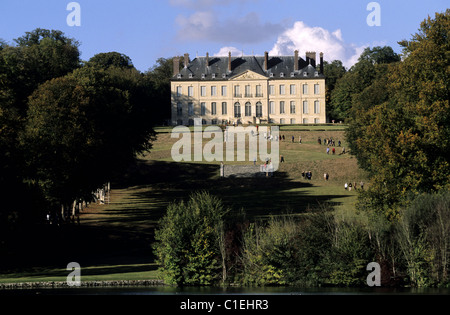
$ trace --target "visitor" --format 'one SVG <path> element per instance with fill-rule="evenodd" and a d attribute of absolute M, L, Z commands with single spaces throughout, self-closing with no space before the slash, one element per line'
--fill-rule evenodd
<path fill-rule="evenodd" d="M 346 182 L 344 186 L 345 188 L 346 191 L 348 188 L 348 184 Z"/>
<path fill-rule="evenodd" d="M 350 182 L 348 185 L 349 191 L 351 191 L 352 187 L 352 183 Z"/>
<path fill-rule="evenodd" d="M 326 152 L 328 155 L 330 150 L 329 147 L 327 147 Z"/>
<path fill-rule="evenodd" d="M 332 154 L 335 155 L 335 148 L 333 146 L 332 150 Z"/>

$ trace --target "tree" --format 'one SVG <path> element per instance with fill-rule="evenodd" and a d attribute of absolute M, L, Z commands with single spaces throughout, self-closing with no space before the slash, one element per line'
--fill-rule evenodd
<path fill-rule="evenodd" d="M 192 194 L 187 202 L 182 201 L 168 205 L 166 215 L 159 221 L 159 227 L 155 232 L 156 241 L 154 248 L 163 272 L 166 283 L 181 285 L 209 285 L 219 282 L 221 271 L 220 259 L 221 251 L 218 242 L 221 238 L 219 234 L 222 230 L 224 220 L 229 210 L 223 205 L 221 200 L 205 192 L 197 192 Z"/>
<path fill-rule="evenodd" d="M 133 66 L 131 58 L 123 54 L 121 54 L 117 52 L 110 52 L 108 53 L 103 53 L 97 54 L 89 60 L 90 65 L 91 64 L 96 64 L 104 68 L 108 68 L 112 66 L 129 69 L 133 68 Z"/>
<path fill-rule="evenodd" d="M 332 117 L 339 120 L 348 120 L 355 96 L 362 92 L 366 88 L 371 85 L 376 77 L 376 68 L 380 65 L 394 63 L 399 61 L 400 57 L 388 46 L 380 47 L 379 46 L 372 48 L 366 48 L 359 58 L 357 63 L 353 66 L 341 78 L 337 80 L 335 87 L 331 94 L 331 100 L 330 104 Z"/>
<path fill-rule="evenodd" d="M 17 46 L 11 46 L 2 41 L 0 45 L 0 192 L 3 197 L 1 207 L 0 222 L 4 223 L 8 217 L 18 217 L 15 223 L 30 216 L 22 214 L 38 205 L 38 201 L 28 194 L 28 198 L 22 198 L 23 195 L 30 192 L 31 184 L 23 182 L 27 170 L 23 150 L 19 143 L 19 135 L 23 131 L 28 108 L 28 98 L 38 86 L 48 80 L 65 75 L 80 67 L 80 53 L 78 49 L 79 43 L 73 39 L 66 37 L 63 32 L 37 29 L 15 40 Z"/>
<path fill-rule="evenodd" d="M 148 107 L 150 89 L 144 84 L 140 73 L 134 69 L 121 69 L 113 67 L 105 70 L 95 66 L 86 66 L 68 75 L 45 82 L 30 97 L 27 121 L 21 140 L 30 172 L 28 180 L 37 182 L 48 203 L 55 209 L 78 198 L 86 198 L 94 190 L 125 169 L 138 153 L 151 149 L 151 141 L 154 137 L 153 125 Z"/>
<path fill-rule="evenodd" d="M 354 128 L 354 135 L 350 140 L 359 161 L 363 161 L 362 166 L 369 171 L 371 178 L 371 187 L 362 194 L 359 203 L 359 207 L 381 211 L 391 218 L 397 216 L 403 203 L 407 202 L 408 193 L 432 192 L 450 189 L 450 141 L 449 143 L 450 132 L 449 81 L 449 44 L 448 33 L 450 28 L 449 9 L 444 13 L 436 13 L 435 19 L 429 18 L 422 23 L 418 34 L 414 34 L 412 41 L 402 41 L 405 57 L 402 62 L 390 65 L 385 78 L 378 80 L 371 90 L 381 92 L 380 97 L 375 98 L 376 103 L 367 102 L 367 112 L 362 121 L 355 115 L 354 122 L 350 124 L 349 129 Z"/>
<path fill-rule="evenodd" d="M 159 123 L 164 123 L 171 118 L 171 92 L 170 79 L 173 75 L 173 58 L 180 58 L 178 57 L 174 57 L 167 59 L 163 58 L 159 58 L 156 64 L 145 73 L 146 80 L 149 80 L 154 87 L 156 92 L 154 100 L 154 107 L 153 109 L 156 117 Z M 180 67 L 183 66 L 182 62 L 180 62 Z"/>
<path fill-rule="evenodd" d="M 326 77 L 326 98 L 327 112 L 332 120 L 336 118 L 334 115 L 332 106 L 331 105 L 331 96 L 334 89 L 338 80 L 343 77 L 346 72 L 345 68 L 340 60 L 334 60 L 330 63 L 324 61 L 324 73 Z"/>

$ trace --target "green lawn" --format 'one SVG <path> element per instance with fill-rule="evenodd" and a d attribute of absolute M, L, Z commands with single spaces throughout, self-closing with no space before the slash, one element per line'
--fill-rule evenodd
<path fill-rule="evenodd" d="M 79 262 L 82 268 L 82 281 L 151 279 L 158 278 L 151 245 L 153 241 L 153 231 L 169 203 L 185 198 L 195 190 L 207 190 L 218 196 L 234 211 L 245 210 L 249 219 L 253 220 L 286 213 L 302 213 L 308 209 L 318 207 L 325 204 L 332 205 L 339 216 L 359 217 L 354 210 L 357 192 L 344 190 L 344 182 L 368 182 L 365 174 L 358 168 L 356 159 L 349 154 L 338 155 L 342 149 L 338 148 L 336 155 L 326 154 L 326 146 L 317 144 L 317 138 L 332 138 L 346 146 L 343 125 L 321 126 L 281 126 L 281 132 L 287 140 L 279 142 L 281 155 L 286 159 L 273 178 L 219 178 L 219 162 L 174 162 L 171 157 L 171 147 L 179 139 L 172 139 L 169 127 L 157 128 L 158 136 L 151 153 L 141 156 L 139 162 L 120 179 L 112 184 L 111 203 L 104 205 L 93 205 L 83 212 L 80 226 L 61 231 L 57 238 L 61 239 L 57 253 L 41 245 L 54 242 L 56 238 L 52 232 L 36 238 L 35 242 L 25 241 L 35 254 L 27 253 L 31 260 L 22 268 L 0 273 L 0 282 L 64 281 L 68 273 L 65 268 L 70 261 Z M 301 178 L 302 171 L 312 171 L 312 180 Z M 292 134 L 296 141 L 302 136 L 302 144 L 290 142 Z M 225 162 L 229 164 L 253 164 L 253 162 Z M 325 172 L 331 176 L 327 182 L 322 176 Z"/>

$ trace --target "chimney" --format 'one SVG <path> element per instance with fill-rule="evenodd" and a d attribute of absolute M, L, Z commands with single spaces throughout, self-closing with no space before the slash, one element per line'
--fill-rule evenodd
<path fill-rule="evenodd" d="M 324 66 L 323 62 L 324 64 L 323 56 L 323 52 L 321 52 L 320 55 L 320 73 L 323 74 L 324 70 Z"/>
<path fill-rule="evenodd" d="M 268 64 L 269 56 L 267 51 L 265 52 L 264 63 L 264 71 L 268 71 Z"/>
<path fill-rule="evenodd" d="M 316 52 L 306 52 L 306 61 L 310 64 L 315 67 L 316 65 Z"/>
<path fill-rule="evenodd" d="M 229 52 L 228 65 L 228 72 L 229 72 L 233 71 L 231 69 L 231 51 Z"/>
<path fill-rule="evenodd" d="M 180 59 L 178 57 L 174 57 L 173 60 L 173 76 L 177 76 L 178 75 L 180 71 L 179 72 Z"/>
<path fill-rule="evenodd" d="M 299 69 L 299 51 L 297 50 L 295 50 L 294 55 L 294 71 L 298 71 Z"/>
<path fill-rule="evenodd" d="M 209 67 L 209 53 L 206 53 L 206 67 Z"/>
<path fill-rule="evenodd" d="M 184 55 L 184 68 L 188 68 L 187 67 L 189 63 L 189 55 L 190 54 L 186 53 Z"/>

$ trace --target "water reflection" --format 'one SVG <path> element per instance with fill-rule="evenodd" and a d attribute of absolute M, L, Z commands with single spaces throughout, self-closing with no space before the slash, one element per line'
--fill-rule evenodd
<path fill-rule="evenodd" d="M 450 295 L 450 289 L 426 288 L 385 288 L 381 287 L 377 288 L 306 288 L 284 287 L 247 288 L 237 287 L 188 287 L 182 288 L 167 286 L 143 286 L 141 287 L 101 287 L 85 288 L 87 287 L 73 288 L 43 289 L 22 289 L 0 290 L 0 295 L 100 295 Z"/>

